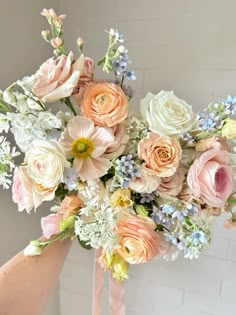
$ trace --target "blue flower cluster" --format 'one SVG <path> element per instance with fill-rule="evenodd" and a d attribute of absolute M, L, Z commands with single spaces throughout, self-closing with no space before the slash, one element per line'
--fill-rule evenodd
<path fill-rule="evenodd" d="M 123 188 L 127 188 L 129 185 L 129 181 L 134 178 L 140 177 L 141 175 L 138 168 L 135 163 L 135 162 L 132 157 L 132 155 L 125 155 L 115 161 L 115 177 L 118 178 L 118 179 L 121 184 L 121 185 Z"/>

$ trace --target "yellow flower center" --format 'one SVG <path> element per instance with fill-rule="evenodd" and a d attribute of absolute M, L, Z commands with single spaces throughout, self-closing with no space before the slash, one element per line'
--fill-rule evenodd
<path fill-rule="evenodd" d="M 80 137 L 82 138 L 77 138 L 71 145 L 72 153 L 75 158 L 79 158 L 86 159 L 92 153 L 94 149 L 94 145 L 92 140 L 87 138 L 84 138 Z"/>

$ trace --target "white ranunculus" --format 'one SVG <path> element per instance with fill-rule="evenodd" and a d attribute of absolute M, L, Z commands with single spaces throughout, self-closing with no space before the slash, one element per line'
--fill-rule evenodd
<path fill-rule="evenodd" d="M 145 98 L 142 99 L 140 103 L 140 110 L 143 117 L 148 121 L 149 127 L 151 131 L 160 135 L 179 135 L 189 131 L 195 125 L 196 119 L 196 115 L 192 112 L 192 107 L 182 100 L 175 96 L 174 91 L 161 91 L 156 95 L 151 94 L 153 93 L 148 92 Z"/>
<path fill-rule="evenodd" d="M 69 167 L 70 163 L 67 161 L 63 150 L 59 143 L 53 140 L 45 141 L 47 140 L 34 140 L 31 144 L 26 152 L 25 156 L 25 160 L 27 167 L 28 175 L 38 184 L 44 186 L 42 187 L 51 188 L 57 186 L 63 179 L 63 173 L 65 167 Z"/>

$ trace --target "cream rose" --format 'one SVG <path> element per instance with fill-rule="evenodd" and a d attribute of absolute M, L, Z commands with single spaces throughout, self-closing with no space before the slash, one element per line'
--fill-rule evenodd
<path fill-rule="evenodd" d="M 148 123 L 151 131 L 161 135 L 179 135 L 188 131 L 195 125 L 196 117 L 192 110 L 192 107 L 185 102 L 174 95 L 173 91 L 162 91 L 155 95 L 151 93 L 147 93 L 146 97 L 141 100 L 140 105 L 140 110 L 143 117 Z"/>
<path fill-rule="evenodd" d="M 27 165 L 27 171 L 29 176 L 38 184 L 44 187 L 49 188 L 57 186 L 62 180 L 63 176 L 64 168 L 69 166 L 69 162 L 67 162 L 64 152 L 60 144 L 53 140 L 48 141 L 42 140 L 34 140 L 31 144 L 25 155 L 25 161 Z"/>

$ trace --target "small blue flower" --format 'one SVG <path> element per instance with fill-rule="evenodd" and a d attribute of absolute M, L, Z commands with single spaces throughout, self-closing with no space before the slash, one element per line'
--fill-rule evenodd
<path fill-rule="evenodd" d="M 163 204 L 165 205 L 161 206 L 161 211 L 165 214 L 169 215 L 174 214 L 172 213 L 176 210 L 172 205 L 168 204 Z"/>
<path fill-rule="evenodd" d="M 188 215 L 193 215 L 199 211 L 199 208 L 194 204 L 188 204 L 186 208 L 188 213 Z"/>
<path fill-rule="evenodd" d="M 152 202 L 151 201 L 155 200 L 156 196 L 157 198 L 157 193 L 155 192 L 153 192 L 149 194 L 147 193 L 141 193 L 141 198 L 140 200 L 141 204 L 148 203 Z"/>
<path fill-rule="evenodd" d="M 200 244 L 204 244 L 203 245 L 208 243 L 208 241 L 204 232 L 202 231 L 197 231 L 195 232 L 189 237 L 192 242 L 192 244 L 196 246 Z"/>

